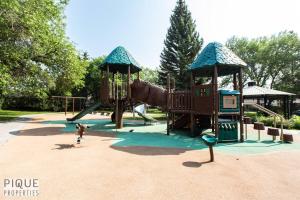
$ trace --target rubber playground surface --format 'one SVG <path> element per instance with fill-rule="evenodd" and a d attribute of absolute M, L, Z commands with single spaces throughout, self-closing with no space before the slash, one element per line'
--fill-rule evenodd
<path fill-rule="evenodd" d="M 115 124 L 108 119 L 96 120 L 98 119 L 86 119 L 84 120 L 78 120 L 75 122 L 67 122 L 64 120 L 55 120 L 42 122 L 46 124 L 60 124 L 65 126 L 59 130 L 62 132 L 69 132 L 73 133 L 76 132 L 75 123 L 80 123 L 90 125 L 89 131 L 98 132 L 107 132 L 117 139 L 112 142 L 112 146 L 126 147 L 135 146 L 158 147 L 187 149 L 192 150 L 200 150 L 208 147 L 202 143 L 200 137 L 194 138 L 189 137 L 187 131 L 173 130 L 168 137 L 166 127 L 166 123 L 154 123 L 145 125 L 143 121 L 124 120 L 124 128 L 120 129 L 115 129 Z M 275 142 L 273 142 L 271 136 L 262 133 L 260 141 L 257 141 L 258 133 L 249 126 L 250 132 L 247 139 L 244 143 L 220 143 L 215 146 L 215 150 L 223 153 L 232 154 L 245 154 L 247 155 L 280 151 L 300 150 L 300 143 L 283 143 L 279 141 L 279 136 Z"/>
<path fill-rule="evenodd" d="M 271 137 L 262 132 L 261 141 L 257 141 L 257 133 L 250 126 L 248 130 L 248 140 L 243 143 L 225 143 L 217 144 L 215 148 L 215 162 L 210 163 L 208 149 L 199 138 L 191 138 L 181 131 L 173 132 L 167 137 L 166 132 L 166 124 L 160 123 L 145 126 L 143 121 L 126 121 L 123 129 L 117 131 L 107 117 L 97 115 L 90 115 L 77 122 L 91 126 L 81 145 L 76 144 L 75 123 L 66 123 L 64 114 L 43 114 L 29 121 L 19 122 L 24 124 L 20 132 L 12 131 L 9 140 L 0 145 L 0 179 L 15 177 L 33 177 L 39 179 L 40 191 L 39 199 L 300 199 L 300 134 L 296 132 L 293 136 L 295 141 L 291 144 L 271 141 Z"/>

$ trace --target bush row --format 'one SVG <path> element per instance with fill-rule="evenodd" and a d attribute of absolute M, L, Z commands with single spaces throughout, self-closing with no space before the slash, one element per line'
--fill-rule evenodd
<path fill-rule="evenodd" d="M 245 116 L 250 117 L 253 123 L 258 121 L 263 123 L 267 126 L 274 126 L 274 117 L 269 116 L 265 116 L 259 113 L 255 112 L 245 112 Z M 283 122 L 283 127 L 287 129 L 299 129 L 300 131 L 300 116 L 293 115 L 290 119 L 284 119 Z M 279 118 L 276 118 L 276 127 L 280 127 L 281 126 L 281 122 Z"/>

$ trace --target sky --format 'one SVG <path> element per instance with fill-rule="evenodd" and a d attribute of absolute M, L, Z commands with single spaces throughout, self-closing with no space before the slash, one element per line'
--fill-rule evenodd
<path fill-rule="evenodd" d="M 159 67 L 160 59 L 160 54 L 164 46 L 163 42 L 170 24 L 169 19 L 176 4 L 176 0 L 70 0 L 65 12 L 66 18 L 66 32 L 71 41 L 75 44 L 76 48 L 82 52 L 86 51 L 91 58 L 109 54 L 117 46 L 124 46 L 142 66 L 154 69 Z M 252 38 L 263 36 L 269 36 L 285 30 L 292 30 L 296 32 L 300 35 L 300 0 L 186 0 L 188 7 L 192 14 L 192 17 L 196 22 L 197 31 L 204 40 L 204 46 L 210 42 L 216 41 L 224 44 L 226 40 L 233 36 Z"/>

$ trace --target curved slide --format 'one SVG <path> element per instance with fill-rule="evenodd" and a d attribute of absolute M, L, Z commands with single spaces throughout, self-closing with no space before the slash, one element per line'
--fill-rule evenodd
<path fill-rule="evenodd" d="M 74 121 L 81 118 L 87 114 L 88 114 L 99 108 L 101 105 L 101 103 L 99 102 L 94 103 L 92 106 L 91 106 L 86 109 L 83 110 L 79 113 L 73 117 L 71 118 L 67 118 L 67 121 Z"/>

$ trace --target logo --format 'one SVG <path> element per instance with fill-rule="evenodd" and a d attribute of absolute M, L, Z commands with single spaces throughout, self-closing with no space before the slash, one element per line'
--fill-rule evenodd
<path fill-rule="evenodd" d="M 7 197 L 35 197 L 39 195 L 39 180 L 35 178 L 16 178 L 18 179 L 12 178 L 5 178 L 3 182 L 4 189 L 3 190 L 3 195 Z"/>

